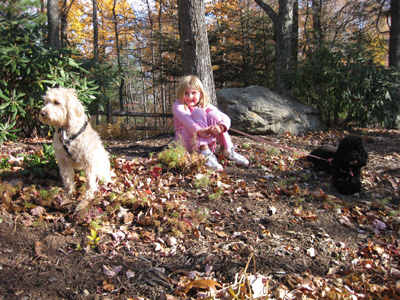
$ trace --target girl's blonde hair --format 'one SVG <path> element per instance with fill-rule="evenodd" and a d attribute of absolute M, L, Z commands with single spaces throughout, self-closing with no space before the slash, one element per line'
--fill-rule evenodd
<path fill-rule="evenodd" d="M 185 95 L 185 90 L 189 87 L 196 90 L 200 92 L 200 99 L 198 105 L 200 107 L 204 109 L 208 106 L 210 102 L 208 94 L 207 94 L 201 81 L 197 76 L 193 75 L 184 75 L 179 81 L 176 92 L 178 100 L 183 104 L 185 104 L 183 100 Z"/>

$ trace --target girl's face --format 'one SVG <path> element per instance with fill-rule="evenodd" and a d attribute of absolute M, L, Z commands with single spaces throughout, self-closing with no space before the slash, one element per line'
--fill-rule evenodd
<path fill-rule="evenodd" d="M 201 94 L 198 90 L 194 89 L 189 86 L 188 86 L 185 91 L 183 100 L 185 104 L 189 107 L 196 107 L 198 104 L 200 100 Z"/>

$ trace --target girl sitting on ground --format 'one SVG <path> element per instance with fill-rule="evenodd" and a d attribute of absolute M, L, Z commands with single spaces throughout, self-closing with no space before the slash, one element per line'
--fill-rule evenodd
<path fill-rule="evenodd" d="M 173 109 L 175 136 L 175 140 L 181 140 L 187 151 L 190 152 L 194 150 L 198 151 L 205 156 L 205 165 L 215 171 L 222 171 L 223 167 L 219 163 L 214 153 L 217 143 L 222 146 L 224 156 L 240 165 L 246 166 L 250 163 L 245 157 L 235 152 L 231 138 L 228 133 L 231 123 L 230 118 L 216 107 L 212 105 L 202 83 L 199 78 L 193 75 L 188 75 L 181 78 L 177 87 L 177 96 L 178 100 L 174 102 Z"/>

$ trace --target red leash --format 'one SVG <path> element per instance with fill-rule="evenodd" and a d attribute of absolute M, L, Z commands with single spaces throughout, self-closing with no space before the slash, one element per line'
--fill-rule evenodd
<path fill-rule="evenodd" d="M 283 148 L 283 149 L 291 151 L 296 152 L 312 157 L 330 162 L 330 160 L 316 156 L 310 154 L 303 151 L 301 151 L 291 147 L 280 145 L 276 143 L 269 141 L 265 139 L 254 136 L 232 128 L 229 128 L 229 130 L 248 137 L 255 140 L 261 141 L 261 142 L 269 144 L 279 148 Z"/>

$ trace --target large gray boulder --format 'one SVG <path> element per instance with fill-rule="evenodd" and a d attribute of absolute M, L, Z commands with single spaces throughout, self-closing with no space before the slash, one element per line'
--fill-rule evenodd
<path fill-rule="evenodd" d="M 291 132 L 293 134 L 298 134 L 313 130 L 324 130 L 324 125 L 321 116 L 317 110 L 271 91 L 267 88 L 258 86 L 250 86 L 245 88 L 235 88 L 221 89 L 216 92 L 218 105 L 219 109 L 224 112 L 231 118 L 232 124 L 232 128 L 252 134 L 263 134 Z"/>

